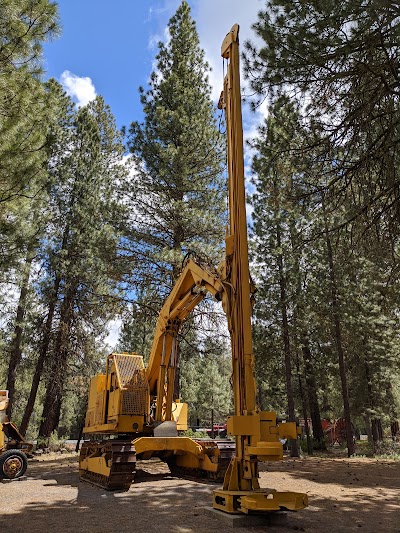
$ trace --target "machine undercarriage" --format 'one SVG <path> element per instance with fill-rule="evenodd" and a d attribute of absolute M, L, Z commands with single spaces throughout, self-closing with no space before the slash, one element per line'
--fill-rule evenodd
<path fill-rule="evenodd" d="M 137 460 L 142 461 L 157 457 L 168 465 L 172 475 L 180 478 L 212 481 L 222 483 L 230 462 L 235 453 L 235 443 L 228 440 L 194 439 L 187 437 L 144 437 L 132 440 L 108 439 L 101 441 L 85 441 L 82 445 L 79 460 L 81 479 L 108 490 L 128 490 L 134 481 Z M 136 450 L 135 442 L 138 441 Z"/>

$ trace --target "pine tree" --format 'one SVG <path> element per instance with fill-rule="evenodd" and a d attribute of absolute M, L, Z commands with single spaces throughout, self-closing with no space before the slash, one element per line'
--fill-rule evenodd
<path fill-rule="evenodd" d="M 168 295 L 180 273 L 185 255 L 194 253 L 216 265 L 222 257 L 225 217 L 225 182 L 223 178 L 224 151 L 225 142 L 217 127 L 208 78 L 209 70 L 187 2 L 183 1 L 168 24 L 169 39 L 166 44 L 160 42 L 155 71 L 151 74 L 148 91 L 139 88 L 145 117 L 143 123 L 133 122 L 130 129 L 129 146 L 135 165 L 136 173 L 126 194 L 132 207 L 125 246 L 132 274 L 128 278 L 137 300 L 133 305 L 135 316 L 139 305 L 138 316 L 130 322 L 125 322 L 120 340 L 128 350 L 146 349 L 136 333 L 143 332 L 142 317 L 153 310 L 153 324 L 164 299 Z M 187 318 L 187 325 L 181 333 L 182 338 L 195 320 L 193 316 Z M 201 313 L 213 314 L 203 301 Z M 179 392 L 179 376 L 177 371 L 175 391 Z M 139 344 L 125 345 L 128 339 Z M 180 356 L 185 357 L 183 346 Z"/>
<path fill-rule="evenodd" d="M 191 250 L 214 261 L 221 253 L 221 244 L 223 239 L 225 186 L 222 177 L 224 157 L 224 141 L 217 128 L 207 75 L 209 68 L 199 44 L 199 38 L 187 2 L 183 1 L 168 24 L 169 40 L 167 44 L 159 43 L 159 52 L 156 58 L 156 70 L 151 74 L 149 91 L 139 88 L 145 117 L 143 124 L 133 122 L 130 129 L 129 146 L 136 164 L 136 175 L 130 187 L 132 214 L 130 230 L 131 253 L 135 267 L 135 284 L 144 287 L 157 284 L 159 290 L 168 292 L 179 274 L 184 256 Z"/>
<path fill-rule="evenodd" d="M 381 222 L 374 229 L 379 237 L 362 234 L 359 220 L 344 226 L 338 224 L 348 206 L 338 202 L 334 187 L 319 201 L 315 200 L 313 185 L 320 169 L 318 158 L 303 157 L 301 142 L 308 134 L 299 123 L 291 130 L 290 109 L 281 97 L 272 108 L 265 128 L 260 129 L 260 137 L 253 145 L 259 150 L 254 162 L 256 192 L 253 196 L 254 214 L 254 233 L 253 244 L 259 280 L 259 299 L 262 307 L 256 306 L 256 345 L 265 353 L 266 333 L 275 346 L 280 335 L 276 320 L 276 302 L 282 301 L 277 289 L 282 281 L 274 273 L 274 266 L 279 265 L 284 277 L 289 326 L 286 330 L 299 375 L 298 381 L 303 411 L 307 411 L 305 392 L 313 424 L 314 438 L 323 446 L 323 435 L 320 431 L 320 402 L 325 416 L 346 419 L 348 454 L 353 454 L 353 429 L 351 420 L 367 426 L 371 439 L 380 440 L 382 432 L 381 425 L 398 418 L 398 404 L 391 390 L 397 390 L 398 343 L 393 329 L 397 323 L 397 303 L 392 300 L 392 292 L 397 284 L 397 259 L 386 245 L 388 241 Z M 276 228 L 280 229 L 280 247 L 277 237 Z M 345 200 L 350 203 L 352 199 L 346 196 Z"/>
<path fill-rule="evenodd" d="M 10 394 L 10 401 L 8 411 L 11 416 L 15 392 L 15 382 L 18 367 L 22 359 L 22 345 L 25 337 L 24 333 L 26 308 L 28 295 L 37 281 L 37 276 L 31 276 L 31 271 L 40 264 L 42 244 L 45 239 L 47 228 L 50 223 L 52 215 L 49 209 L 49 191 L 51 187 L 52 178 L 47 161 L 54 149 L 55 134 L 60 116 L 64 111 L 64 102 L 65 98 L 58 83 L 53 80 L 50 80 L 41 87 L 45 95 L 43 102 L 46 102 L 48 114 L 40 124 L 40 133 L 46 140 L 45 145 L 41 150 L 40 159 L 46 158 L 46 165 L 43 161 L 43 169 L 41 169 L 39 182 L 41 189 L 37 194 L 32 191 L 32 198 L 16 202 L 19 207 L 23 207 L 18 217 L 13 218 L 13 231 L 19 231 L 18 240 L 13 239 L 15 267 L 10 271 L 10 267 L 13 263 L 4 266 L 9 276 L 15 269 L 15 277 L 19 290 L 19 298 L 15 314 L 13 330 L 8 349 L 9 355 L 9 364 L 7 378 L 7 388 Z"/>
<path fill-rule="evenodd" d="M 11 419 L 15 395 L 15 386 L 17 369 L 22 359 L 22 348 L 24 328 L 24 324 L 26 313 L 32 264 L 34 259 L 35 251 L 32 246 L 28 248 L 26 260 L 23 266 L 22 276 L 13 332 L 10 345 L 9 354 L 9 359 L 6 388 L 9 392 L 9 404 L 7 410 L 7 416 Z"/>
<path fill-rule="evenodd" d="M 65 113 L 54 133 L 56 140 L 50 160 L 50 172 L 54 179 L 50 191 L 50 208 L 53 215 L 44 244 L 44 265 L 47 275 L 42 288 L 43 305 L 47 306 L 48 311 L 45 319 L 34 383 L 23 423 L 25 430 L 33 407 L 38 384 L 44 368 L 46 375 L 46 390 L 39 434 L 46 438 L 58 427 L 62 405 L 69 380 L 75 376 L 70 370 L 71 365 L 85 374 L 84 362 L 89 357 L 96 340 L 105 336 L 105 323 L 116 313 L 117 287 L 121 274 L 118 268 L 117 246 L 119 238 L 118 228 L 123 215 L 117 192 L 120 182 L 124 180 L 128 170 L 123 162 L 123 146 L 112 115 L 100 96 L 76 113 L 66 106 Z"/>
<path fill-rule="evenodd" d="M 125 319 L 119 336 L 117 348 L 118 351 L 135 352 L 145 357 L 147 363 L 151 348 L 158 315 L 158 311 L 147 304 L 148 301 L 154 300 L 154 296 L 149 295 L 147 290 L 147 293 L 138 295 L 132 306 L 125 314 Z"/>
<path fill-rule="evenodd" d="M 46 0 L 6 0 L 0 6 L 0 33 L 1 39 L 0 58 L 0 158 L 2 163 L 0 169 L 0 223 L 1 249 L 0 266 L 3 270 L 12 268 L 25 253 L 26 235 L 31 230 L 25 220 L 30 218 L 32 200 L 40 196 L 45 186 L 47 152 L 46 148 L 48 125 L 52 115 L 52 107 L 44 85 L 40 82 L 42 43 L 58 33 L 57 5 Z"/>
<path fill-rule="evenodd" d="M 264 43 L 259 47 L 247 42 L 245 68 L 257 97 L 264 98 L 268 90 L 273 112 L 277 97 L 288 92 L 301 110 L 301 136 L 284 146 L 279 142 L 267 147 L 265 136 L 257 148 L 276 166 L 281 159 L 293 165 L 295 178 L 294 194 L 285 195 L 304 210 L 308 222 L 302 227 L 296 218 L 293 251 L 284 251 L 290 275 L 297 263 L 303 275 L 301 297 L 293 299 L 292 344 L 303 352 L 298 368 L 306 371 L 305 379 L 310 407 L 319 396 L 325 416 L 346 417 L 348 451 L 351 455 L 353 446 L 350 418 L 366 425 L 371 438 L 379 438 L 381 422 L 398 418 L 397 369 L 398 343 L 392 329 L 397 322 L 398 304 L 391 297 L 398 284 L 398 237 L 399 233 L 398 170 L 399 138 L 395 127 L 399 120 L 398 79 L 396 72 L 399 43 L 397 37 L 398 6 L 390 2 L 308 2 L 269 0 L 253 28 Z M 262 209 L 261 198 L 257 209 Z"/>
<path fill-rule="evenodd" d="M 49 123 L 53 120 L 53 104 L 45 85 L 41 81 L 42 43 L 58 34 L 57 5 L 46 0 L 7 0 L 1 3 L 0 12 L 0 161 L 0 282 L 6 295 L 0 306 L 6 310 L 1 319 L 13 322 L 11 338 L 5 340 L 5 358 L 8 362 L 7 384 L 10 394 L 9 415 L 11 415 L 15 396 L 15 384 L 18 367 L 22 359 L 24 320 L 29 287 L 30 267 L 35 257 L 40 233 L 43 229 L 42 209 L 46 199 L 46 188 L 48 177 L 46 167 Z M 8 294 L 10 290 L 10 282 L 18 286 L 19 296 L 16 308 L 7 314 Z"/>
<path fill-rule="evenodd" d="M 226 419 L 227 415 L 231 413 L 233 408 L 233 397 L 230 385 L 231 365 L 231 360 L 229 352 L 229 346 L 223 339 L 207 338 L 202 342 L 196 334 L 188 335 L 192 344 L 188 346 L 186 342 L 181 343 L 182 348 L 180 357 L 181 363 L 180 369 L 181 391 L 181 399 L 189 404 L 189 416 L 195 426 L 198 419 L 212 427 L 213 423 L 219 423 Z"/>
<path fill-rule="evenodd" d="M 119 181 L 125 178 L 125 168 L 122 161 L 123 146 L 110 111 L 100 96 L 78 112 L 75 121 L 75 137 L 71 154 L 59 170 L 65 173 L 61 187 L 55 186 L 56 200 L 66 201 L 61 214 L 66 240 L 61 268 L 62 275 L 58 322 L 50 364 L 40 432 L 40 436 L 49 437 L 58 426 L 68 371 L 68 361 L 84 338 L 99 335 L 99 327 L 116 312 L 112 296 L 116 294 L 118 279 L 114 265 L 116 257 L 118 236 L 115 230 L 115 190 Z"/>
<path fill-rule="evenodd" d="M 257 152 L 253 161 L 255 191 L 252 197 L 254 225 L 252 239 L 253 259 L 255 264 L 259 290 L 255 310 L 255 339 L 259 379 L 263 383 L 263 387 L 276 397 L 282 384 L 276 377 L 285 374 L 287 396 L 292 395 L 289 411 L 291 417 L 301 412 L 305 419 L 310 414 L 313 424 L 314 445 L 323 449 L 325 445 L 321 424 L 319 375 L 327 357 L 321 346 L 332 341 L 325 325 L 330 315 L 330 309 L 326 306 L 327 293 L 317 297 L 316 287 L 321 288 L 321 274 L 326 268 L 326 256 L 320 239 L 312 239 L 316 224 L 315 205 L 309 193 L 309 175 L 308 163 L 299 148 L 306 133 L 301 123 L 301 116 L 296 105 L 285 96 L 276 100 L 271 107 L 269 118 L 259 130 L 259 137 L 252 143 Z M 292 407 L 295 402 L 298 406 L 296 410 Z"/>
<path fill-rule="evenodd" d="M 296 282 L 290 274 L 296 265 L 296 256 L 291 253 L 291 240 L 293 236 L 296 216 L 295 209 L 288 198 L 295 170 L 290 158 L 281 158 L 276 154 L 289 142 L 296 143 L 296 112 L 286 99 L 279 100 L 273 109 L 271 118 L 259 130 L 260 138 L 253 143 L 258 152 L 253 161 L 253 169 L 258 176 L 254 181 L 257 189 L 253 197 L 254 243 L 255 259 L 258 266 L 258 273 L 263 296 L 269 296 L 272 284 L 275 303 L 268 301 L 273 308 L 271 318 L 278 328 L 283 358 L 287 402 L 287 412 L 289 420 L 295 421 L 296 416 L 294 387 L 296 382 L 292 377 L 294 373 L 297 346 L 295 341 L 293 311 L 296 304 L 293 297 Z M 295 442 L 291 450 L 292 456 L 299 455 Z M 258 318 L 265 322 L 265 312 L 261 311 Z M 269 266 L 265 268 L 267 257 Z"/>
<path fill-rule="evenodd" d="M 21 424 L 19 429 L 25 436 L 34 407 L 39 386 L 42 376 L 52 338 L 53 322 L 57 309 L 62 276 L 61 267 L 62 256 L 66 247 L 68 232 L 65 227 L 61 238 L 59 234 L 63 227 L 59 217 L 62 198 L 61 194 L 58 204 L 52 202 L 52 198 L 57 197 L 53 188 L 62 185 L 64 177 L 61 170 L 64 162 L 71 154 L 65 147 L 73 145 L 73 127 L 75 114 L 74 105 L 70 98 L 65 94 L 61 86 L 54 80 L 49 80 L 48 85 L 48 91 L 53 110 L 53 120 L 49 123 L 48 138 L 47 162 L 48 178 L 48 208 L 44 219 L 46 230 L 41 236 L 42 241 L 40 249 L 40 263 L 45 266 L 50 275 L 39 280 L 37 289 L 38 297 L 46 311 L 39 325 L 40 339 L 36 346 L 37 356 L 31 386 Z M 55 215 L 59 223 L 54 223 Z"/>
<path fill-rule="evenodd" d="M 252 87 L 258 95 L 264 97 L 266 91 L 277 93 L 288 90 L 299 99 L 305 98 L 307 110 L 304 120 L 319 131 L 319 139 L 304 138 L 304 151 L 311 150 L 319 160 L 330 162 L 322 168 L 325 188 L 335 187 L 336 202 L 346 194 L 352 195 L 351 207 L 342 213 L 342 221 L 347 222 L 366 215 L 367 225 L 385 216 L 393 234 L 398 235 L 399 219 L 399 150 L 400 140 L 397 129 L 399 118 L 399 97 L 398 60 L 399 51 L 398 28 L 399 7 L 396 2 L 358 1 L 339 2 L 314 0 L 306 3 L 296 0 L 268 0 L 253 28 L 263 42 L 260 48 L 247 42 L 246 67 Z"/>

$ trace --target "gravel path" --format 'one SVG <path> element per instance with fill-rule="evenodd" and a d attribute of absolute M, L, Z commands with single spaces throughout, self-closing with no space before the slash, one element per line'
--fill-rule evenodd
<path fill-rule="evenodd" d="M 182 480 L 172 477 L 164 463 L 142 463 L 137 479 L 128 492 L 110 493 L 78 480 L 76 455 L 46 457 L 30 464 L 26 480 L 0 484 L 0 532 L 5 533 L 68 532 L 103 533 L 113 532 L 174 533 L 218 533 L 229 531 L 240 533 L 266 531 L 277 533 L 285 531 L 306 531 L 310 533 L 329 533 L 359 531 L 366 533 L 400 533 L 400 462 L 388 461 L 308 458 L 261 465 L 260 482 L 263 487 L 271 486 L 279 490 L 307 492 L 311 505 L 301 512 L 289 514 L 289 523 L 287 527 L 230 528 L 206 512 L 203 508 L 211 505 L 211 494 L 216 485 Z"/>

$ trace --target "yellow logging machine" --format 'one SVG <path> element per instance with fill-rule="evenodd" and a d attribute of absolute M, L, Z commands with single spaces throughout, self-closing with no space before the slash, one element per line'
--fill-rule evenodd
<path fill-rule="evenodd" d="M 92 438 L 101 435 L 114 436 L 103 440 L 88 440 L 83 443 L 80 456 L 80 474 L 82 478 L 110 489 L 128 489 L 133 480 L 136 458 L 144 460 L 156 456 L 168 463 L 172 473 L 180 476 L 205 477 L 223 482 L 222 488 L 213 491 L 213 508 L 229 513 L 261 513 L 283 510 L 300 510 L 308 505 L 307 495 L 299 493 L 260 489 L 258 479 L 258 462 L 283 459 L 282 438 L 297 439 L 296 423 L 277 424 L 276 413 L 260 411 L 256 404 L 256 390 L 252 341 L 251 318 L 254 288 L 249 275 L 243 151 L 243 140 L 239 64 L 239 26 L 235 24 L 222 43 L 221 56 L 229 62 L 219 106 L 225 110 L 227 132 L 229 215 L 225 261 L 215 269 L 192 257 L 187 261 L 177 282 L 159 314 L 148 365 L 145 369 L 142 357 L 136 354 L 112 354 L 108 357 L 106 372 L 93 378 L 91 384 L 84 433 Z M 179 436 L 179 430 L 187 429 L 187 405 L 173 398 L 178 349 L 178 334 L 186 317 L 208 292 L 222 303 L 227 318 L 232 350 L 232 377 L 234 400 L 234 415 L 228 417 L 227 428 L 228 434 L 235 437 L 235 443 L 228 440 L 200 439 Z"/>

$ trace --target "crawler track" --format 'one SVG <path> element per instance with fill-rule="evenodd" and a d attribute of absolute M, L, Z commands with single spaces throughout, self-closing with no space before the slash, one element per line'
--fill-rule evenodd
<path fill-rule="evenodd" d="M 198 443 L 205 447 L 210 456 L 214 453 L 215 448 L 219 448 L 218 465 L 217 473 L 199 469 L 182 467 L 175 464 L 174 458 L 170 458 L 166 461 L 169 467 L 172 475 L 180 478 L 198 481 L 200 480 L 209 481 L 217 483 L 222 483 L 227 469 L 231 460 L 235 453 L 235 444 L 236 443 L 224 440 L 202 439 L 193 439 Z"/>
<path fill-rule="evenodd" d="M 136 456 L 135 449 L 130 441 L 107 440 L 99 442 L 84 442 L 81 449 L 79 463 L 80 461 L 80 478 L 83 480 L 107 490 L 129 490 L 134 478 L 136 467 Z M 98 458 L 104 461 L 107 466 L 108 475 L 101 474 L 90 470 L 81 468 L 82 463 L 89 458 Z"/>
<path fill-rule="evenodd" d="M 134 479 L 136 467 L 136 453 L 134 445 L 129 441 L 110 440 L 100 441 L 85 441 L 82 446 L 79 459 L 81 479 L 106 490 L 129 490 Z M 205 453 L 217 461 L 217 472 L 212 472 L 196 468 L 187 468 L 176 465 L 175 458 L 170 451 L 168 457 L 164 458 L 160 456 L 168 465 L 172 475 L 180 478 L 201 481 L 201 480 L 222 483 L 231 459 L 235 452 L 235 443 L 224 440 L 202 439 L 193 439 L 203 447 Z"/>

